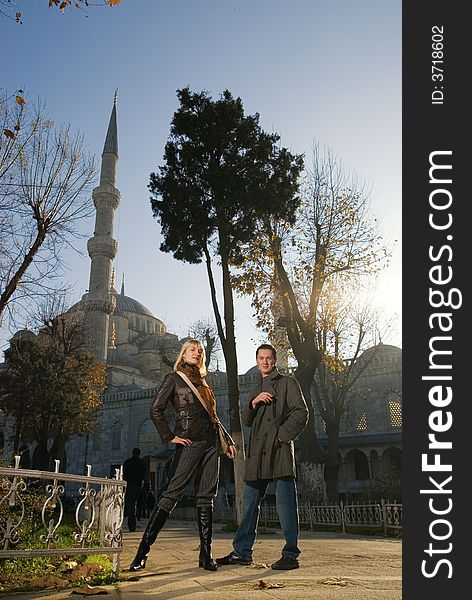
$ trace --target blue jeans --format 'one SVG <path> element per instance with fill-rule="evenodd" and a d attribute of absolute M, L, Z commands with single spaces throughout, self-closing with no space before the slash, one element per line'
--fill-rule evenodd
<path fill-rule="evenodd" d="M 270 480 L 259 480 L 244 483 L 243 496 L 244 515 L 232 541 L 235 554 L 246 560 L 252 560 L 253 547 L 256 536 L 261 502 L 265 495 Z M 296 484 L 294 478 L 290 477 L 275 479 L 276 485 L 276 508 L 283 531 L 286 543 L 282 551 L 282 555 L 294 559 L 298 558 L 300 551 L 298 547 L 299 522 Z"/>

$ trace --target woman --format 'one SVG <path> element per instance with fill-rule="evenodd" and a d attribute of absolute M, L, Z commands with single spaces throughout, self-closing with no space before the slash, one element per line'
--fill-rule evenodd
<path fill-rule="evenodd" d="M 200 341 L 190 338 L 182 346 L 174 366 L 174 371 L 165 377 L 151 406 L 150 415 L 163 441 L 175 444 L 176 448 L 169 475 L 168 482 L 153 510 L 134 559 L 129 570 L 136 571 L 144 568 L 150 548 L 174 507 L 183 495 L 188 484 L 194 477 L 194 491 L 200 539 L 199 566 L 212 571 L 217 570 L 217 565 L 214 561 L 211 554 L 213 500 L 217 492 L 219 465 L 219 453 L 218 420 L 214 394 L 204 379 L 206 373 L 204 347 Z M 174 432 L 170 429 L 164 413 L 170 401 L 175 411 L 176 423 Z M 234 443 L 229 434 L 224 431 L 229 447 L 226 453 L 231 460 L 237 455 Z"/>

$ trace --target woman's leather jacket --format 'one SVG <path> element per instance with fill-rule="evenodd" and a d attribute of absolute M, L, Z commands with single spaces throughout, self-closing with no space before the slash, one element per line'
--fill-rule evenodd
<path fill-rule="evenodd" d="M 150 409 L 150 416 L 162 439 L 165 444 L 176 436 L 193 440 L 207 440 L 214 436 L 216 444 L 216 432 L 204 407 L 185 382 L 177 373 L 171 372 L 165 376 Z M 164 413 L 170 401 L 175 413 L 175 432 L 171 431 Z"/>

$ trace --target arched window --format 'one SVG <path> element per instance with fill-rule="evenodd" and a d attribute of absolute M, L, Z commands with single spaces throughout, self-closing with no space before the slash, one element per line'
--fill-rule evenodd
<path fill-rule="evenodd" d="M 354 461 L 354 465 L 355 479 L 358 480 L 362 480 L 369 479 L 369 469 L 368 462 L 367 458 L 364 453 L 359 450 L 355 449 L 352 453 Z"/>
<path fill-rule="evenodd" d="M 142 453 L 148 452 L 154 449 L 158 448 L 159 445 L 163 444 L 162 440 L 153 423 L 152 420 L 149 418 L 142 422 L 139 428 L 138 433 L 138 447 L 141 449 Z"/>
<path fill-rule="evenodd" d="M 401 396 L 398 390 L 389 390 L 386 395 L 387 403 L 388 401 L 389 424 L 391 428 L 402 428 L 402 411 Z"/>

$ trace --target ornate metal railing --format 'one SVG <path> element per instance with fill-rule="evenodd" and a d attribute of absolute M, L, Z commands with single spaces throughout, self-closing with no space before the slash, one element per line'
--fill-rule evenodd
<path fill-rule="evenodd" d="M 91 477 L 91 466 L 87 464 L 87 475 L 81 476 L 59 472 L 60 461 L 55 460 L 55 472 L 22 469 L 19 467 L 20 457 L 15 455 L 15 467 L 0 468 L 1 495 L 0 500 L 0 558 L 57 555 L 99 554 L 106 553 L 113 555 L 113 569 L 116 573 L 119 568 L 119 557 L 123 547 L 122 529 L 126 483 L 122 476 L 122 469 L 115 469 L 115 479 Z M 75 519 L 75 546 L 65 546 L 58 531 L 59 526 L 64 523 L 65 508 L 64 503 L 67 484 L 76 488 L 73 511 Z M 26 524 L 29 518 L 37 521 L 41 532 L 39 537 L 41 548 L 28 548 L 29 541 Z M 27 501 L 34 494 L 37 499 L 35 514 L 26 511 Z M 34 491 L 40 488 L 40 494 Z"/>
<path fill-rule="evenodd" d="M 319 505 L 299 504 L 299 519 L 301 524 L 306 526 L 313 530 L 315 526 L 328 526 L 345 532 L 362 528 L 377 529 L 387 535 L 392 531 L 402 530 L 402 504 L 381 500 L 380 503 L 362 504 L 346 504 L 342 503 L 331 505 Z M 264 526 L 280 526 L 276 506 L 262 503 L 259 523 Z M 215 507 L 214 512 L 214 522 L 220 522 L 234 521 L 236 517 L 234 509 Z M 172 519 L 189 521 L 195 519 L 195 509 L 191 507 L 176 507 L 172 513 Z"/>

